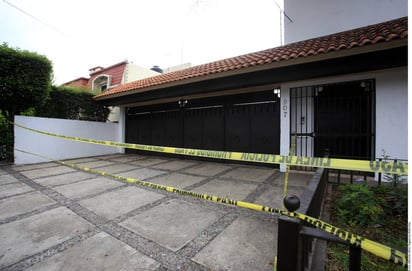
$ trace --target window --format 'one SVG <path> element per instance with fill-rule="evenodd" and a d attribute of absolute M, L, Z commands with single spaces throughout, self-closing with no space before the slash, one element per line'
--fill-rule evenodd
<path fill-rule="evenodd" d="M 97 77 L 93 79 L 92 86 L 92 90 L 96 91 L 100 91 L 102 92 L 108 90 L 110 86 L 111 82 L 111 77 L 110 75 L 102 74 L 103 75 L 98 75 Z"/>

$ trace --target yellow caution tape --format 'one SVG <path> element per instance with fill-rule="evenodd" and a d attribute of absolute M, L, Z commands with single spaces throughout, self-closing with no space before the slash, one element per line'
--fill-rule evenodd
<path fill-rule="evenodd" d="M 351 233 L 315 218 L 299 213 L 295 213 L 297 218 L 301 219 L 314 226 L 329 233 L 330 233 L 339 238 L 350 243 L 350 244 L 358 246 L 367 251 L 377 256 L 401 266 L 407 267 L 407 259 L 406 254 L 401 251 L 394 249 L 390 247 L 373 241 Z"/>
<path fill-rule="evenodd" d="M 290 165 L 287 165 L 286 167 L 285 178 L 284 185 L 283 196 L 283 200 L 287 195 L 287 190 L 289 178 L 289 175 Z M 290 148 L 289 152 L 289 156 L 291 156 L 293 153 L 296 146 L 296 136 L 293 136 L 293 142 Z M 285 210 L 285 207 L 283 202 L 282 205 L 282 210 Z"/>
<path fill-rule="evenodd" d="M 407 259 L 406 254 L 401 251 L 394 249 L 390 247 L 373 241 L 351 233 L 315 218 L 296 212 L 283 211 L 279 209 L 242 201 L 199 193 L 162 185 L 138 180 L 133 178 L 128 178 L 117 175 L 70 163 L 61 161 L 48 157 L 21 150 L 15 149 L 16 151 L 40 157 L 70 167 L 103 176 L 111 177 L 124 182 L 136 184 L 147 187 L 187 196 L 240 207 L 275 214 L 285 215 L 291 217 L 295 217 L 331 234 L 341 239 L 359 247 L 377 256 L 401 266 L 407 267 Z"/>
<path fill-rule="evenodd" d="M 147 151 L 182 155 L 200 157 L 221 159 L 239 161 L 254 162 L 272 164 L 282 164 L 294 166 L 319 167 L 325 168 L 357 171 L 374 172 L 378 172 L 391 174 L 408 175 L 408 164 L 403 162 L 374 161 L 362 160 L 357 160 L 330 158 L 325 158 L 298 156 L 288 156 L 271 154 L 251 153 L 223 151 L 183 148 L 158 146 L 137 144 L 124 143 L 100 140 L 61 135 L 42 131 L 30 128 L 13 123 L 18 127 L 38 133 L 64 139 L 88 143 Z"/>

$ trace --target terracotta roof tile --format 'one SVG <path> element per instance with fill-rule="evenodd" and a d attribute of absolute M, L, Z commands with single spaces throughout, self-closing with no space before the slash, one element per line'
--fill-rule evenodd
<path fill-rule="evenodd" d="M 213 74 L 248 68 L 253 66 L 264 65 L 274 62 L 288 61 L 292 59 L 301 58 L 347 49 L 399 39 L 405 39 L 408 35 L 408 18 L 404 17 L 398 19 L 334 34 L 289 44 L 284 46 L 269 49 L 217 61 L 196 66 L 186 69 L 159 75 L 128 83 L 120 86 L 96 96 L 96 98 L 103 97 L 135 90 L 144 89 L 150 87 L 157 86 L 178 81 L 183 81 L 192 78 L 200 77 Z"/>

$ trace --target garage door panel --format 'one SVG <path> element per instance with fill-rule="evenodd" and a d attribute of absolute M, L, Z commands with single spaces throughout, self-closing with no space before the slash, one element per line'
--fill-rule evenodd
<path fill-rule="evenodd" d="M 166 146 L 181 147 L 181 129 L 180 112 L 178 111 L 168 111 L 170 112 L 165 112 L 164 120 L 163 124 L 165 129 L 164 141 L 163 146 Z"/>
<path fill-rule="evenodd" d="M 250 151 L 249 140 L 250 142 L 249 111 L 250 107 L 246 105 L 241 105 L 237 106 L 233 106 L 226 111 L 226 151 L 248 152 Z"/>
<path fill-rule="evenodd" d="M 156 113 L 158 112 L 152 114 L 152 131 L 151 140 L 153 145 L 161 145 L 159 146 L 165 145 L 165 137 L 166 135 L 165 126 L 164 126 L 166 121 L 165 117 L 163 113 Z"/>
<path fill-rule="evenodd" d="M 214 107 L 208 108 L 204 110 L 203 119 L 203 141 L 202 148 L 210 150 L 224 150 L 224 112 L 223 105 L 219 107 Z"/>
<path fill-rule="evenodd" d="M 202 147 L 202 110 L 200 109 L 190 109 L 185 111 L 184 120 L 184 147 L 189 148 L 194 148 L 201 149 Z"/>
<path fill-rule="evenodd" d="M 138 121 L 135 116 L 130 116 L 127 121 L 128 123 L 126 131 L 126 142 L 133 143 L 138 143 Z"/>
<path fill-rule="evenodd" d="M 152 114 L 148 113 L 146 114 L 142 114 L 137 116 L 137 142 L 133 142 L 135 143 L 144 144 L 152 144 L 151 139 L 151 128 L 152 130 L 151 123 L 151 115 Z"/>
<path fill-rule="evenodd" d="M 252 97 L 253 103 L 235 103 L 247 101 L 244 96 L 241 101 L 236 95 L 214 100 L 216 104 L 210 99 L 203 103 L 199 101 L 187 104 L 194 107 L 172 108 L 163 105 L 166 110 L 162 111 L 162 105 L 153 106 L 153 111 L 148 107 L 142 108 L 139 114 L 139 108 L 129 110 L 130 114 L 127 118 L 127 142 L 164 146 L 183 147 L 189 148 L 246 152 L 253 152 L 278 154 L 280 148 L 279 144 L 280 130 L 280 110 L 278 101 L 269 100 L 269 96 L 261 96 L 268 100 L 258 101 Z"/>
<path fill-rule="evenodd" d="M 278 106 L 274 103 L 266 103 L 264 104 L 257 104 L 252 106 L 252 111 L 250 116 L 251 120 L 251 148 L 253 152 L 279 154 L 279 123 Z"/>

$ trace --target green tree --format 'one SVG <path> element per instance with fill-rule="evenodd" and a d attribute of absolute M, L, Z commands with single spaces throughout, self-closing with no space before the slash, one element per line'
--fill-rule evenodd
<path fill-rule="evenodd" d="M 44 56 L 36 53 L 9 47 L 7 43 L 3 43 L 0 47 L 0 109 L 2 113 L 8 120 L 13 121 L 15 115 L 41 104 L 46 100 L 50 89 L 52 72 L 52 63 Z"/>
<path fill-rule="evenodd" d="M 103 105 L 98 104 L 93 98 L 95 94 L 79 88 L 64 86 L 52 86 L 50 93 L 44 104 L 35 108 L 35 115 L 41 117 L 57 118 L 81 120 L 96 121 L 105 122 L 107 119 L 110 112 L 109 108 Z"/>
<path fill-rule="evenodd" d="M 52 63 L 46 57 L 36 53 L 9 47 L 7 43 L 0 44 L 0 159 L 9 159 L 13 160 L 13 155 L 14 133 L 13 126 L 10 122 L 14 121 L 14 115 L 20 114 L 41 104 L 45 101 L 48 95 L 51 84 L 52 68 Z"/>

